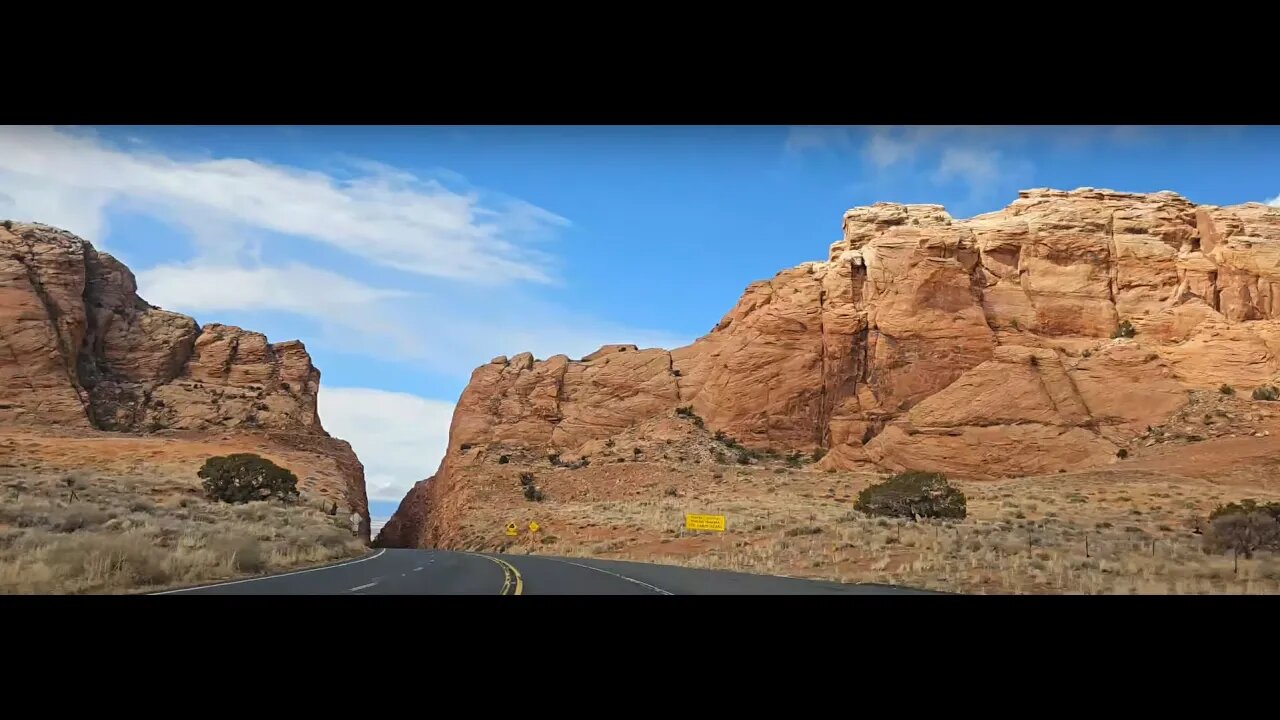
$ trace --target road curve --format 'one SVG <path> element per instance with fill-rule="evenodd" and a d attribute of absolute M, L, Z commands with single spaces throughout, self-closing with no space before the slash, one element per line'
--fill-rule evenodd
<path fill-rule="evenodd" d="M 449 595 L 672 595 L 759 594 L 792 595 L 825 594 L 881 595 L 934 594 L 927 591 L 881 585 L 836 583 L 794 578 L 688 568 L 654 564 L 565 557 L 488 554 L 434 550 L 384 549 L 359 559 L 313 569 L 157 593 L 167 595 L 225 594 L 240 595 L 322 595 L 341 594 L 364 595 Z"/>

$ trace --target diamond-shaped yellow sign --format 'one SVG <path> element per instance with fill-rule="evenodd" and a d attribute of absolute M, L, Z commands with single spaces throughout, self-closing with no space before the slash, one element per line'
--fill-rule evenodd
<path fill-rule="evenodd" d="M 535 521 L 531 521 L 528 527 L 531 532 L 537 532 L 540 528 L 539 524 Z"/>

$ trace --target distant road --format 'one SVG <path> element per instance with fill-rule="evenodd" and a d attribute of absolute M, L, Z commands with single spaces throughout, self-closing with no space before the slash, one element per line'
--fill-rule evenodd
<path fill-rule="evenodd" d="M 166 592 L 158 594 L 323 595 L 332 594 L 394 594 L 417 595 L 441 594 L 514 595 L 677 595 L 752 594 L 796 595 L 821 594 L 881 595 L 936 594 L 926 591 L 880 585 L 849 584 L 642 563 L 563 557 L 491 554 L 431 550 L 383 549 L 364 558 L 314 569 Z"/>

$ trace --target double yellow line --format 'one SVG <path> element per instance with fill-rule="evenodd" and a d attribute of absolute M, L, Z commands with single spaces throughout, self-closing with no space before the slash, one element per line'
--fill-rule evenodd
<path fill-rule="evenodd" d="M 523 583 L 522 578 L 518 570 L 512 565 L 506 561 L 501 559 L 486 555 L 480 555 L 476 553 L 471 553 L 496 563 L 502 568 L 504 575 L 504 582 L 499 595 L 522 595 Z"/>

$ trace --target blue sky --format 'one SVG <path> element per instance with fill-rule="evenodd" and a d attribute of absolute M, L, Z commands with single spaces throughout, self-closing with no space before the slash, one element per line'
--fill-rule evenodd
<path fill-rule="evenodd" d="M 137 272 L 141 295 L 162 307 L 263 332 L 273 341 L 303 338 L 322 372 L 321 416 L 329 431 L 352 442 L 368 470 L 370 496 L 393 504 L 410 485 L 433 472 L 442 452 L 451 407 L 473 368 L 498 354 L 581 355 L 612 341 L 671 347 L 702 335 L 730 308 L 746 284 L 803 261 L 823 259 L 845 208 L 880 201 L 943 203 L 956 218 L 999 209 L 1026 187 L 1103 187 L 1131 191 L 1174 190 L 1199 203 L 1269 202 L 1280 193 L 1280 128 L 934 127 L 207 127 L 21 128 L 0 130 L 0 216 L 64 226 L 118 256 Z"/>

